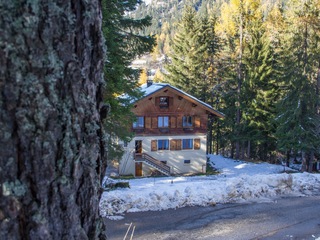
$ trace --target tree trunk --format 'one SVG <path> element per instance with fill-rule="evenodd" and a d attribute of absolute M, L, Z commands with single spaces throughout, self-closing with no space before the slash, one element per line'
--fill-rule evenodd
<path fill-rule="evenodd" d="M 286 166 L 289 167 L 290 167 L 290 150 L 287 150 L 286 155 Z"/>
<path fill-rule="evenodd" d="M 241 155 L 240 159 L 244 160 L 245 158 L 245 143 L 243 140 L 241 143 Z"/>
<path fill-rule="evenodd" d="M 213 140 L 213 119 L 211 115 L 210 115 L 208 119 L 208 129 L 207 136 L 208 134 L 207 145 L 207 149 L 206 154 L 212 154 L 213 151 L 212 150 L 213 146 L 212 148 Z"/>
<path fill-rule="evenodd" d="M 235 146 L 234 148 L 235 143 L 233 142 L 231 142 L 231 147 L 230 152 L 231 150 L 230 158 L 234 159 L 235 158 L 234 153 Z"/>
<path fill-rule="evenodd" d="M 99 0 L 85 1 L 65 0 L 37 1 L 2 1 L 0 5 L 0 124 L 0 239 L 105 239 L 103 225 L 98 213 L 101 177 L 104 169 L 102 162 L 102 130 L 100 126 L 99 106 L 102 99 L 103 63 L 104 52 L 101 31 L 101 8 Z"/>
<path fill-rule="evenodd" d="M 311 172 L 309 173 L 313 172 L 314 158 L 314 151 L 312 151 L 311 150 L 308 164 L 307 168 L 308 166 L 308 172 Z"/>
<path fill-rule="evenodd" d="M 240 3 L 240 14 L 239 21 L 240 19 L 239 28 L 239 60 L 237 68 L 238 84 L 237 88 L 238 98 L 236 116 L 237 135 L 236 148 L 236 159 L 239 159 L 240 155 L 240 142 L 239 138 L 240 136 L 240 129 L 239 131 L 241 119 L 241 106 L 240 108 L 242 84 L 243 79 L 242 68 L 243 48 L 244 30 L 243 1 L 241 0 Z"/>
<path fill-rule="evenodd" d="M 301 153 L 302 163 L 301 167 L 301 171 L 304 172 L 307 170 L 307 155 L 303 150 Z"/>
<path fill-rule="evenodd" d="M 220 137 L 220 123 L 218 119 L 216 119 L 216 124 L 217 122 L 216 127 L 216 137 L 217 135 L 216 140 L 216 155 L 218 155 L 220 151 L 219 152 L 220 145 L 219 145 L 221 140 Z"/>
<path fill-rule="evenodd" d="M 250 161 L 251 157 L 251 142 L 252 141 L 248 140 L 247 149 L 247 159 L 249 159 Z"/>

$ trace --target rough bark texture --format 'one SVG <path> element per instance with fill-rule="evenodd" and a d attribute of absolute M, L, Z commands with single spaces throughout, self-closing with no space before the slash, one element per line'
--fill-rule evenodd
<path fill-rule="evenodd" d="M 101 33 L 101 8 L 99 0 L 50 0 L 44 1 L 36 0 L 0 1 L 0 214 L 0 239 L 103 239 L 104 235 L 98 212 L 100 192 L 100 182 L 102 165 L 101 132 L 99 111 L 103 73 L 103 39 Z"/>

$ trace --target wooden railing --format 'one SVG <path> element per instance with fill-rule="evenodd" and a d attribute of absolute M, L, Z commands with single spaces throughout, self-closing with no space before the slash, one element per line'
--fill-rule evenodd
<path fill-rule="evenodd" d="M 134 159 L 136 160 L 134 161 L 142 161 L 155 168 L 159 171 L 169 176 L 170 174 L 170 167 L 160 161 L 145 153 L 135 153 Z"/>

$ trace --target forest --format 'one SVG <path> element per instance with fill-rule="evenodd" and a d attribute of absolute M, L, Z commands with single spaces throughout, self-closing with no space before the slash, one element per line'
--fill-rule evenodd
<path fill-rule="evenodd" d="M 139 33 L 155 35 L 157 44 L 152 53 L 154 59 L 163 59 L 161 67 L 157 69 L 155 81 L 164 81 L 174 85 L 208 103 L 226 115 L 225 119 L 213 121 L 209 127 L 211 132 L 208 136 L 211 143 L 208 147 L 209 151 L 238 159 L 253 159 L 273 162 L 281 160 L 289 162 L 290 156 L 303 161 L 304 170 L 312 171 L 314 161 L 319 159 L 320 120 L 319 116 L 320 58 L 320 23 L 319 18 L 320 0 L 289 1 L 269 0 L 256 1 L 252 0 L 208 1 L 177 1 L 151 1 L 149 5 L 142 4 L 131 16 L 136 18 L 150 15 L 153 19 L 152 25 Z"/>
<path fill-rule="evenodd" d="M 133 60 L 152 51 L 154 58 L 162 57 L 165 63 L 154 80 L 167 82 L 208 103 L 226 115 L 225 119 L 218 121 L 211 119 L 208 151 L 239 159 L 254 159 L 273 162 L 278 159 L 298 156 L 302 158 L 303 171 L 312 171 L 313 161 L 319 160 L 320 110 L 319 102 L 320 74 L 319 18 L 320 0 L 257 1 L 253 0 L 208 1 L 202 0 L 184 1 L 180 0 L 160 1 L 153 0 L 148 6 L 141 0 L 72 0 L 32 1 L 0 1 L 0 230 L 0 239 L 107 239 L 107 231 L 99 211 L 99 201 L 103 190 L 101 186 L 108 160 L 121 156 L 121 149 L 117 144 L 118 139 L 129 141 L 131 137 L 129 130 L 134 117 L 130 112 L 130 103 L 142 96 L 138 89 L 141 70 L 130 66 Z M 153 10 L 159 11 L 168 4 L 172 8 L 151 14 L 151 6 L 157 6 Z"/>

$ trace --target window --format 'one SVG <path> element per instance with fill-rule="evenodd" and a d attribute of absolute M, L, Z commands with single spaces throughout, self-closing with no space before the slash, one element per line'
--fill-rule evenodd
<path fill-rule="evenodd" d="M 158 127 L 161 128 L 168 128 L 169 126 L 169 117 L 167 116 L 159 116 L 158 119 Z"/>
<path fill-rule="evenodd" d="M 167 97 L 160 97 L 159 100 L 159 104 L 160 108 L 168 108 L 169 106 L 169 98 Z"/>
<path fill-rule="evenodd" d="M 183 118 L 182 123 L 183 127 L 192 127 L 193 125 L 192 120 L 192 116 L 183 116 Z"/>
<path fill-rule="evenodd" d="M 158 150 L 169 150 L 169 140 L 158 140 Z"/>
<path fill-rule="evenodd" d="M 191 162 L 191 160 L 184 160 L 184 164 L 190 164 Z"/>
<path fill-rule="evenodd" d="M 142 116 L 138 116 L 140 117 L 137 117 L 135 122 L 133 122 L 133 128 L 144 128 L 144 117 Z"/>
<path fill-rule="evenodd" d="M 123 142 L 123 147 L 128 147 L 128 142 L 126 141 Z"/>
<path fill-rule="evenodd" d="M 193 147 L 193 139 L 183 139 L 182 142 L 182 149 L 192 149 Z"/>

